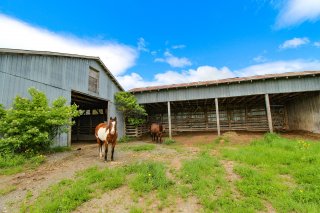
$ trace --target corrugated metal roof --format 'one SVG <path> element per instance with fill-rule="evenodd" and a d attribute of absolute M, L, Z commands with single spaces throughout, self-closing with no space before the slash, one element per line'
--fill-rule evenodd
<path fill-rule="evenodd" d="M 88 56 L 75 54 L 62 53 L 46 51 L 26 50 L 12 49 L 4 48 L 0 48 L 0 54 L 8 54 L 6 53 L 17 54 L 35 55 L 54 56 L 63 57 L 78 58 L 94 60 L 96 61 L 103 67 L 107 74 L 118 87 L 120 90 L 124 91 L 123 87 L 120 84 L 110 71 L 102 61 L 99 57 L 92 56 Z"/>
<path fill-rule="evenodd" d="M 201 87 L 206 86 L 223 84 L 238 83 L 250 81 L 262 80 L 271 79 L 295 77 L 296 78 L 305 76 L 320 75 L 320 71 L 305 71 L 301 72 L 289 72 L 277 74 L 271 74 L 261 75 L 246 77 L 239 77 L 224 79 L 208 81 L 193 82 L 189 83 L 175 84 L 167 85 L 155 86 L 139 88 L 135 88 L 128 91 L 132 93 L 142 92 L 153 91 L 162 90 L 175 89 L 193 87 Z"/>

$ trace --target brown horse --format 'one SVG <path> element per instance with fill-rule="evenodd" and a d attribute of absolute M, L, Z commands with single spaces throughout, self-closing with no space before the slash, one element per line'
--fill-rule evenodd
<path fill-rule="evenodd" d="M 152 136 L 152 141 L 157 141 L 155 142 L 159 143 L 157 142 L 162 143 L 162 135 L 164 131 L 164 126 L 160 123 L 161 124 L 156 123 L 152 123 L 150 128 L 151 138 Z"/>
<path fill-rule="evenodd" d="M 104 158 L 106 162 L 107 161 L 108 145 L 111 144 L 112 146 L 111 161 L 113 161 L 114 150 L 116 143 L 118 135 L 117 130 L 117 121 L 116 117 L 114 118 L 110 117 L 108 124 L 104 123 L 101 123 L 96 126 L 95 131 L 95 135 L 99 146 L 99 150 L 100 158 L 102 158 L 103 152 L 103 144 L 104 146 L 105 150 L 105 154 Z"/>

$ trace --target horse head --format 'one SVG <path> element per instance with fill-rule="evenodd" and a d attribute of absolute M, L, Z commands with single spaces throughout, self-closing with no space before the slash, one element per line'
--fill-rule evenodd
<path fill-rule="evenodd" d="M 109 123 L 108 127 L 111 135 L 114 135 L 117 131 L 117 119 L 115 116 L 114 118 L 110 117 Z"/>

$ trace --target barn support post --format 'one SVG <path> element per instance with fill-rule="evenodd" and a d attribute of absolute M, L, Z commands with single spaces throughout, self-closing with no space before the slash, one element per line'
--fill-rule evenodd
<path fill-rule="evenodd" d="M 265 94 L 265 98 L 266 108 L 268 123 L 270 133 L 273 133 L 273 129 L 272 118 L 271 111 L 270 107 L 269 94 Z"/>
<path fill-rule="evenodd" d="M 106 120 L 108 124 L 109 119 L 111 115 L 111 113 L 110 115 L 111 111 L 110 107 L 111 109 L 111 104 L 109 100 L 107 103 L 107 120 Z M 125 126 L 125 125 L 124 124 L 124 126 Z"/>
<path fill-rule="evenodd" d="M 216 114 L 217 126 L 217 130 L 219 137 L 220 135 L 220 122 L 219 113 L 218 98 L 215 98 L 215 102 Z"/>
<path fill-rule="evenodd" d="M 167 102 L 168 108 L 168 118 L 169 132 L 169 137 L 171 140 L 172 136 L 171 121 L 171 112 L 170 101 Z"/>

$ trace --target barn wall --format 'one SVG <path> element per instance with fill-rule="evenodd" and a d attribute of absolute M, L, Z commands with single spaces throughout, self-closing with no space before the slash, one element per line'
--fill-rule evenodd
<path fill-rule="evenodd" d="M 260 104 L 261 105 L 242 105 L 238 106 L 232 105 L 225 105 L 219 106 L 219 114 L 221 131 L 235 131 L 239 130 L 243 131 L 267 131 L 269 130 L 265 106 Z M 217 124 L 215 107 L 207 106 L 203 108 L 196 108 L 187 110 L 182 108 L 177 111 L 173 110 L 171 112 L 171 121 L 172 131 L 180 132 L 195 131 L 217 131 Z M 273 124 L 274 130 L 284 130 L 287 126 L 284 111 L 284 106 L 279 105 L 277 106 L 271 106 Z M 165 109 L 161 112 L 148 112 L 149 116 L 148 124 L 161 122 L 165 127 L 168 133 L 168 115 Z"/>
<path fill-rule="evenodd" d="M 289 126 L 290 130 L 304 130 L 316 133 L 320 133 L 320 93 L 315 94 L 317 95 L 313 95 L 305 97 L 305 98 L 294 101 L 288 104 L 287 108 L 288 114 Z"/>
<path fill-rule="evenodd" d="M 33 87 L 45 92 L 50 102 L 60 96 L 64 96 L 70 104 L 71 100 L 71 90 L 73 90 L 87 94 L 96 97 L 110 100 L 111 116 L 117 116 L 119 120 L 118 123 L 119 129 L 123 129 L 123 119 L 120 113 L 115 110 L 114 101 L 114 93 L 120 90 L 107 74 L 103 67 L 99 64 L 97 60 L 90 59 L 55 56 L 47 55 L 41 55 L 5 53 L 0 53 L 0 103 L 7 107 L 11 107 L 12 101 L 17 95 L 28 96 L 28 88 Z M 91 67 L 99 71 L 99 94 L 88 91 L 88 79 L 90 66 Z M 68 144 L 67 142 L 68 134 L 64 134 L 56 138 L 55 145 L 63 146 Z M 119 137 L 123 136 L 123 131 L 119 131 Z"/>
<path fill-rule="evenodd" d="M 299 78 L 279 79 L 272 79 L 262 80 L 250 82 L 245 82 L 228 84 L 224 84 L 214 85 L 206 87 L 193 87 L 174 89 L 155 91 L 149 91 L 141 93 L 138 92 L 134 94 L 140 104 L 172 101 L 176 101 L 193 100 L 214 98 L 246 96 L 251 95 L 265 94 L 286 93 L 295 92 L 316 91 L 320 91 L 320 76 L 312 76 L 310 77 Z"/>

